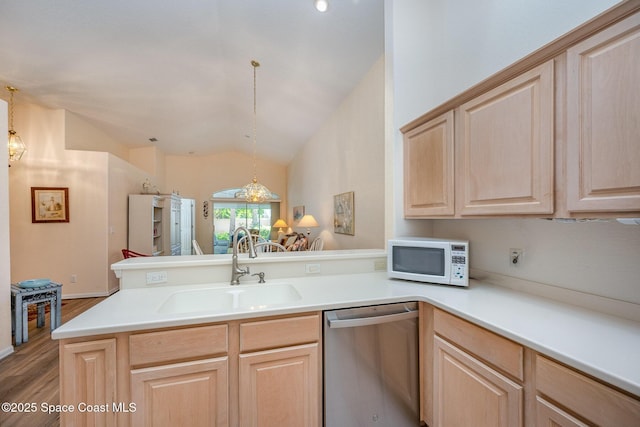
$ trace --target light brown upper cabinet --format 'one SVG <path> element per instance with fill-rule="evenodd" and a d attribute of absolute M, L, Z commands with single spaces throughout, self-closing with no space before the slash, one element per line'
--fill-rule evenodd
<path fill-rule="evenodd" d="M 640 56 L 640 1 L 623 2 L 400 128 L 404 135 L 404 190 L 405 218 L 472 217 L 490 216 L 578 218 L 640 216 Z M 452 154 L 456 165 L 450 166 Z"/>
<path fill-rule="evenodd" d="M 585 212 L 640 211 L 640 14 L 636 14 L 567 49 L 567 207 L 570 212 Z"/>
<path fill-rule="evenodd" d="M 456 192 L 460 215 L 527 214 L 552 214 L 554 209 L 554 165 L 553 161 L 554 143 L 554 64 L 551 60 L 460 106 L 457 111 L 456 146 L 457 153 L 456 176 Z"/>
<path fill-rule="evenodd" d="M 404 190 L 405 216 L 409 218 L 436 215 L 454 215 L 454 114 L 452 110 L 442 115 L 406 133 L 404 137 Z"/>

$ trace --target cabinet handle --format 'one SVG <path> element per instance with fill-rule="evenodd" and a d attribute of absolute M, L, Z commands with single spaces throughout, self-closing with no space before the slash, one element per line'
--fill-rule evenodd
<path fill-rule="evenodd" d="M 410 319 L 418 317 L 418 310 L 409 310 L 409 311 L 398 313 L 379 316 L 366 317 L 349 319 L 345 319 L 339 320 L 334 312 L 327 315 L 328 324 L 330 328 L 338 328 L 357 327 L 381 324 L 386 323 Z"/>

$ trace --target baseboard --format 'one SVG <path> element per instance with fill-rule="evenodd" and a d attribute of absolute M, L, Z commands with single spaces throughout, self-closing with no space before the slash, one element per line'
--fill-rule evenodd
<path fill-rule="evenodd" d="M 569 289 L 547 284 L 499 274 L 477 269 L 470 269 L 470 276 L 479 280 L 515 290 L 551 299 L 568 304 L 575 305 L 592 310 L 636 321 L 640 321 L 640 305 L 633 303 Z"/>
<path fill-rule="evenodd" d="M 63 295 L 62 299 L 76 299 L 87 298 L 106 297 L 110 296 L 113 292 L 100 292 L 96 293 L 83 293 L 69 294 Z"/>
<path fill-rule="evenodd" d="M 0 361 L 14 352 L 14 347 L 11 345 L 1 350 L 0 351 Z"/>

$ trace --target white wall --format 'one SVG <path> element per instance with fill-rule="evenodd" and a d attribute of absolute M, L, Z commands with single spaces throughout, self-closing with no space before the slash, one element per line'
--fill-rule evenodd
<path fill-rule="evenodd" d="M 607 222 L 565 223 L 540 219 L 515 219 L 511 220 L 491 219 L 466 220 L 434 220 L 434 237 L 470 239 L 470 266 L 474 268 L 614 299 L 640 304 L 640 226 L 619 224 L 614 220 Z M 509 262 L 509 248 L 524 248 L 523 259 L 515 266 Z"/>
<path fill-rule="evenodd" d="M 405 0 L 401 2 L 388 2 L 387 26 L 393 27 L 388 42 L 394 75 L 395 165 L 402 157 L 402 137 L 398 129 L 405 124 L 609 8 L 619 2 L 611 0 L 542 0 L 538 1 L 482 0 L 472 2 L 460 0 Z M 466 238 L 471 241 L 471 267 L 630 302 L 640 303 L 640 264 L 637 260 L 640 253 L 640 227 L 608 223 L 565 224 L 535 219 L 509 220 L 448 220 L 426 221 L 402 219 L 401 205 L 396 203 L 396 229 L 411 229 L 410 223 L 433 223 L 433 235 L 441 237 Z M 525 249 L 524 261 L 517 269 L 508 265 L 508 250 L 511 246 Z M 400 167 L 395 173 L 396 200 L 401 200 L 402 176 Z"/>
<path fill-rule="evenodd" d="M 10 291 L 11 278 L 10 273 L 10 253 L 9 220 L 9 168 L 4 166 L 8 164 L 8 152 L 4 148 L 0 157 L 0 272 L 0 311 L 0 359 L 13 352 L 11 328 Z M 6 147 L 7 143 L 8 127 L 7 104 L 4 100 L 0 100 L 0 141 L 2 141 L 0 147 Z"/>
<path fill-rule="evenodd" d="M 121 250 L 128 247 L 128 194 L 141 193 L 143 181 L 150 176 L 145 172 L 116 156 L 109 155 L 108 160 L 108 214 L 107 223 L 98 226 L 104 226 L 108 233 L 107 242 L 107 259 L 104 267 L 107 280 L 107 286 L 109 294 L 118 289 L 119 281 L 110 269 L 110 265 L 123 259 Z"/>
<path fill-rule="evenodd" d="M 77 127 L 77 120 L 67 129 L 66 112 L 62 110 L 53 110 L 32 104 L 16 105 L 15 126 L 27 146 L 27 152 L 20 162 L 15 162 L 10 171 L 10 216 L 12 231 L 10 238 L 11 264 L 11 281 L 15 282 L 31 278 L 45 277 L 63 283 L 63 297 L 103 296 L 115 290 L 117 283 L 113 274 L 109 269 L 110 263 L 121 258 L 120 249 L 127 246 L 121 235 L 127 229 L 121 225 L 127 211 L 122 212 L 122 204 L 126 202 L 126 194 L 132 190 L 137 169 L 130 166 L 128 171 L 110 180 L 109 167 L 114 163 L 124 162 L 111 154 L 103 152 L 65 150 L 67 130 L 79 143 L 94 136 L 89 125 Z M 69 223 L 31 223 L 31 187 L 65 187 L 69 189 Z M 106 137 L 96 130 L 95 137 L 99 139 Z M 110 234 L 110 224 L 115 224 L 114 233 Z M 135 179 L 137 188 L 143 179 Z M 71 275 L 76 276 L 76 282 L 72 284 Z M 113 196 L 115 191 L 121 194 L 117 197 Z"/>
<path fill-rule="evenodd" d="M 66 110 L 65 117 L 65 148 L 68 150 L 78 150 L 91 151 L 108 152 L 125 160 L 128 160 L 129 150 L 127 146 L 118 142 L 88 122 L 82 117 Z"/>
<path fill-rule="evenodd" d="M 381 57 L 322 127 L 295 156 L 288 168 L 288 209 L 286 213 L 287 224 L 292 225 L 292 207 L 305 205 L 305 212 L 314 216 L 321 227 L 311 230 L 311 237 L 318 236 L 323 237 L 325 249 L 383 248 L 385 240 L 385 224 L 384 220 L 385 206 L 385 100 L 384 58 Z M 355 219 L 355 236 L 333 233 L 333 195 L 354 191 Z M 293 224 L 293 228 L 302 232 L 306 231 Z"/>
<path fill-rule="evenodd" d="M 616 0 L 477 0 L 405 0 L 391 2 L 393 26 L 392 35 L 394 79 L 396 126 L 400 127 L 555 39 L 618 3 Z"/>

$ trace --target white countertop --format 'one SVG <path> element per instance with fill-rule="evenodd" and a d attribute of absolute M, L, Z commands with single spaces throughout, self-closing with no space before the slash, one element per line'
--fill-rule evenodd
<path fill-rule="evenodd" d="M 51 337 L 57 339 L 214 322 L 300 312 L 406 301 L 424 301 L 470 321 L 634 394 L 640 397 L 640 365 L 637 358 L 640 353 L 640 323 L 473 280 L 468 288 L 423 284 L 388 279 L 385 272 L 277 279 L 265 284 L 241 285 L 233 289 L 291 283 L 302 297 L 295 302 L 254 309 L 210 309 L 185 313 L 160 313 L 159 309 L 168 297 L 177 292 L 215 288 L 231 289 L 227 282 L 223 284 L 168 286 L 149 289 L 128 289 L 120 291 L 55 330 Z"/>

